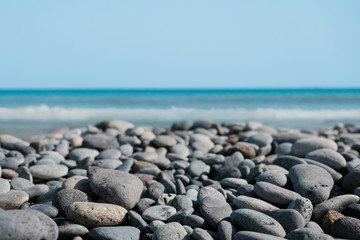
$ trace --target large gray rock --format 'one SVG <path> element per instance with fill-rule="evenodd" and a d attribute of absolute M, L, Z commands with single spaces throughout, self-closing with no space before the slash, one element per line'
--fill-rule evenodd
<path fill-rule="evenodd" d="M 337 149 L 337 144 L 333 141 L 329 139 L 317 137 L 311 137 L 309 138 L 303 138 L 296 141 L 292 146 L 291 151 L 292 155 L 299 157 L 305 157 L 308 153 L 316 150 L 325 148 L 326 149 L 330 149 L 336 151 Z"/>
<path fill-rule="evenodd" d="M 127 209 L 132 209 L 136 204 L 139 200 L 143 189 L 143 184 L 141 180 L 137 177 L 131 174 L 120 171 L 108 169 L 103 169 L 96 167 L 89 167 L 88 172 L 89 180 L 91 188 L 95 193 L 105 199 L 107 202 L 116 204 L 121 206 Z"/>
<path fill-rule="evenodd" d="M 239 230 L 252 231 L 262 233 L 269 234 L 280 237 L 285 237 L 286 233 L 284 229 L 279 222 L 267 215 L 254 210 L 248 209 L 239 209 L 232 212 L 230 217 L 232 222 Z"/>
<path fill-rule="evenodd" d="M 1 239 L 6 240 L 18 240 L 22 239 L 35 240 L 39 239 L 48 240 L 56 240 L 58 237 L 58 228 L 55 222 L 49 217 L 41 212 L 33 210 L 27 209 L 25 210 L 14 210 L 4 211 L 0 212 L 0 233 Z"/>
<path fill-rule="evenodd" d="M 289 176 L 294 188 L 294 190 L 302 196 L 308 198 L 313 204 L 317 204 L 329 198 L 331 190 L 334 184 L 333 178 L 331 176 L 327 171 L 320 167 L 313 165 L 305 164 L 301 164 L 295 166 L 291 168 L 289 172 Z"/>
<path fill-rule="evenodd" d="M 319 149 L 306 154 L 306 158 L 314 160 L 324 164 L 333 168 L 334 169 L 338 170 L 346 167 L 346 161 L 344 157 L 342 155 L 335 151 L 330 149 Z"/>

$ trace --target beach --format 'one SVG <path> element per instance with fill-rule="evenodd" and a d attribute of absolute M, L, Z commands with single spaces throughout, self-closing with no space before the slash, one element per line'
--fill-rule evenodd
<path fill-rule="evenodd" d="M 258 121 L 229 121 L 222 123 L 213 120 L 175 121 L 167 125 L 138 125 L 126 120 L 109 120 L 93 123 L 89 122 L 80 127 L 63 127 L 23 137 L 0 133 L 0 234 L 2 239 L 123 239 L 151 239 L 158 240 L 181 239 L 236 239 L 332 239 L 337 238 L 360 239 L 360 162 L 359 158 L 360 144 L 360 125 L 356 123 L 338 123 L 331 126 L 296 128 L 270 126 Z"/>

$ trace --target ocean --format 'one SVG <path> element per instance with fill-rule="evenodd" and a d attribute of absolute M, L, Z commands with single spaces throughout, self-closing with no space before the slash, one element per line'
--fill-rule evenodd
<path fill-rule="evenodd" d="M 95 124 L 100 121 L 118 119 L 130 121 L 137 125 L 150 125 L 162 128 L 170 127 L 172 123 L 188 120 L 192 121 L 204 119 L 211 119 L 219 123 L 234 122 L 241 122 L 253 120 L 278 128 L 296 128 L 300 129 L 326 127 L 332 126 L 340 122 L 347 123 L 360 123 L 360 89 L 222 89 L 216 90 L 194 89 L 188 90 L 0 90 L 0 133 L 6 133 L 21 137 L 44 133 L 58 127 L 67 126 L 71 128 Z"/>

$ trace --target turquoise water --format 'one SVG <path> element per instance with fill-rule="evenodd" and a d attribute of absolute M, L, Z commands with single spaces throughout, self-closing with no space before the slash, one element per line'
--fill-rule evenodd
<path fill-rule="evenodd" d="M 160 127 L 169 127 L 173 121 L 194 120 L 209 118 L 220 123 L 224 122 L 258 120 L 275 127 L 309 128 L 313 127 L 330 126 L 339 122 L 360 123 L 360 89 L 261 89 L 253 90 L 249 89 L 243 90 L 198 90 L 191 90 L 0 90 L 0 131 L 21 136 L 46 132 L 55 127 L 67 125 L 71 127 L 82 126 L 87 123 L 93 124 L 102 120 L 121 119 L 144 125 L 154 125 Z"/>

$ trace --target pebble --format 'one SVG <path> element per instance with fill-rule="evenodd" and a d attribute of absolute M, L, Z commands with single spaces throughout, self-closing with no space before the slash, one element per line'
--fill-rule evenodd
<path fill-rule="evenodd" d="M 6 180 L 2 178 L 0 178 L 0 194 L 2 194 L 10 191 L 10 187 L 11 187 L 9 182 Z"/>
<path fill-rule="evenodd" d="M 197 177 L 203 174 L 208 174 L 210 171 L 210 166 L 199 160 L 194 160 L 193 162 L 192 160 L 187 170 L 187 171 L 191 176 L 196 177 Z"/>
<path fill-rule="evenodd" d="M 309 153 L 316 150 L 321 149 L 330 149 L 336 151 L 337 151 L 337 146 L 335 142 L 329 139 L 317 137 L 309 137 L 307 138 L 302 138 L 293 143 L 291 150 L 291 154 L 298 157 L 304 157 Z"/>
<path fill-rule="evenodd" d="M 51 218 L 55 218 L 58 214 L 58 209 L 56 207 L 46 204 L 36 204 L 29 206 L 29 209 L 36 210 L 41 212 L 45 214 Z"/>
<path fill-rule="evenodd" d="M 235 198 L 234 198 L 232 202 L 233 206 L 237 209 L 250 209 L 267 214 L 274 210 L 276 210 L 279 208 L 267 202 L 256 198 L 245 196 L 239 196 Z"/>
<path fill-rule="evenodd" d="M 87 202 L 88 200 L 88 196 L 83 192 L 79 190 L 75 189 L 64 189 L 57 192 L 52 202 L 53 206 L 54 206 L 59 210 L 59 214 L 60 216 L 64 216 L 65 214 L 66 208 L 70 205 L 75 202 Z"/>
<path fill-rule="evenodd" d="M 116 149 L 109 149 L 101 151 L 97 157 L 97 159 L 119 159 L 121 156 L 121 151 L 120 151 Z"/>
<path fill-rule="evenodd" d="M 11 190 L 8 192 L 0 194 L 0 208 L 4 209 L 5 210 L 12 209 L 16 209 L 20 207 L 21 205 L 29 200 L 29 196 L 26 192 L 19 190 Z"/>
<path fill-rule="evenodd" d="M 309 228 L 300 228 L 292 231 L 287 235 L 287 239 L 292 240 L 301 240 L 305 239 L 320 240 L 335 240 L 329 235 L 325 234 L 313 229 Z"/>
<path fill-rule="evenodd" d="M 349 172 L 344 178 L 342 184 L 342 188 L 345 192 L 349 193 L 353 193 L 355 189 L 355 188 L 360 187 L 360 165 Z"/>
<path fill-rule="evenodd" d="M 91 167 L 88 171 L 89 180 L 91 188 L 93 192 L 105 199 L 107 202 L 119 205 L 127 209 L 132 209 L 136 204 L 139 200 L 143 189 L 143 185 L 140 179 L 137 177 L 128 173 L 123 172 L 115 170 L 107 169 L 103 169 L 96 167 Z"/>
<path fill-rule="evenodd" d="M 299 164 L 304 164 L 308 163 L 304 159 L 293 156 L 289 156 L 285 155 L 286 156 L 280 156 L 275 159 L 272 163 L 272 164 L 280 166 L 288 170 L 292 167 Z"/>
<path fill-rule="evenodd" d="M 83 160 L 83 159 L 88 157 L 96 159 L 95 158 L 99 155 L 99 151 L 94 149 L 86 148 L 77 148 L 73 150 L 72 150 L 69 155 L 69 158 L 74 160 L 77 161 Z"/>
<path fill-rule="evenodd" d="M 271 135 L 267 133 L 257 133 L 253 135 L 252 135 L 248 138 L 248 142 L 255 144 L 261 147 L 265 146 L 273 141 L 273 139 Z"/>
<path fill-rule="evenodd" d="M 284 142 L 280 144 L 276 147 L 275 152 L 276 154 L 281 155 L 290 155 L 291 153 L 292 143 L 286 142 Z"/>
<path fill-rule="evenodd" d="M 23 210 L 12 210 L 4 211 L 0 212 L 0 231 L 2 239 L 34 239 L 55 240 L 58 238 L 59 232 L 58 227 L 54 221 L 49 217 L 41 212 L 29 209 Z"/>
<path fill-rule="evenodd" d="M 232 212 L 230 217 L 232 222 L 235 226 L 241 230 L 258 232 L 272 235 L 280 237 L 285 237 L 286 233 L 284 229 L 279 222 L 269 216 L 257 211 L 249 209 L 239 209 Z"/>
<path fill-rule="evenodd" d="M 330 231 L 331 235 L 335 237 L 335 238 L 356 239 L 360 239 L 360 220 L 355 218 L 349 217 L 341 217 L 334 221 L 335 222 L 331 225 L 331 229 Z"/>
<path fill-rule="evenodd" d="M 279 210 L 274 210 L 269 213 L 268 215 L 276 220 L 282 225 L 284 229 L 287 233 L 295 229 L 302 228 L 305 226 L 305 221 L 303 217 L 298 211 L 291 209 L 277 209 Z"/>
<path fill-rule="evenodd" d="M 87 202 L 75 202 L 67 206 L 65 214 L 66 218 L 67 218 L 75 223 L 80 224 L 86 227 L 113 226 L 120 224 L 124 222 L 127 213 L 126 209 L 120 206 L 112 204 L 101 203 Z"/>
<path fill-rule="evenodd" d="M 324 230 L 324 232 L 328 233 L 330 232 L 330 228 L 332 224 L 333 224 L 335 220 L 341 217 L 344 217 L 344 215 L 338 212 L 333 210 L 329 210 L 324 216 L 322 219 L 321 223 L 322 227 Z"/>
<path fill-rule="evenodd" d="M 21 189 L 29 195 L 29 199 L 32 200 L 47 193 L 49 191 L 49 187 L 47 185 L 43 184 L 38 184 L 24 189 Z"/>
<path fill-rule="evenodd" d="M 288 205 L 288 209 L 292 209 L 298 211 L 303 217 L 305 221 L 305 223 L 309 223 L 310 220 L 312 216 L 313 210 L 313 206 L 310 200 L 306 198 L 302 197 L 294 200 Z"/>
<path fill-rule="evenodd" d="M 148 208 L 142 213 L 142 217 L 146 220 L 148 221 L 152 221 L 156 220 L 165 221 L 167 220 L 176 213 L 176 209 L 175 208 L 171 206 L 166 206 L 159 205 L 155 206 L 152 206 Z"/>
<path fill-rule="evenodd" d="M 205 228 L 207 225 L 207 221 L 206 223 L 205 219 L 200 216 L 196 215 L 189 215 L 184 217 L 182 223 L 185 225 L 187 225 L 194 229 L 195 228 Z"/>
<path fill-rule="evenodd" d="M 225 201 L 218 197 L 214 196 L 207 196 L 201 200 L 200 211 L 202 215 L 206 220 L 209 224 L 211 226 L 216 229 L 217 228 L 217 224 L 224 219 L 229 217 L 232 211 L 232 210 L 229 204 Z"/>
<path fill-rule="evenodd" d="M 227 188 L 232 188 L 236 189 L 240 186 L 248 184 L 246 180 L 244 179 L 231 177 L 228 177 L 221 179 L 220 183 L 222 187 Z"/>
<path fill-rule="evenodd" d="M 242 239 L 251 240 L 283 240 L 286 239 L 282 237 L 278 237 L 273 235 L 267 234 L 251 231 L 239 231 L 234 235 L 233 240 L 244 240 Z"/>
<path fill-rule="evenodd" d="M 73 239 L 73 238 L 78 236 L 81 237 L 85 236 L 89 231 L 87 228 L 81 225 L 77 224 L 63 224 L 65 225 L 61 225 L 57 228 L 59 228 L 59 239 Z"/>
<path fill-rule="evenodd" d="M 330 149 L 320 149 L 313 151 L 306 154 L 306 158 L 317 161 L 331 167 L 336 170 L 339 170 L 346 167 L 346 161 L 344 157 L 342 155 L 335 151 Z"/>
<path fill-rule="evenodd" d="M 93 148 L 99 150 L 114 149 L 119 147 L 120 146 L 116 138 L 114 138 L 108 135 L 102 134 L 87 134 L 89 135 L 84 136 L 83 146 L 89 148 Z"/>
<path fill-rule="evenodd" d="M 118 226 L 114 227 L 97 227 L 90 230 L 87 236 L 91 239 L 96 240 L 100 239 L 104 239 L 125 240 L 139 240 L 140 238 L 140 230 L 134 227 L 128 226 Z"/>
<path fill-rule="evenodd" d="M 181 240 L 186 239 L 187 233 L 183 226 L 180 224 L 176 222 L 171 222 L 173 223 L 168 223 L 164 225 L 159 227 L 154 233 L 152 239 L 155 240 Z"/>
<path fill-rule="evenodd" d="M 289 173 L 289 177 L 293 185 L 295 191 L 304 197 L 308 198 L 313 204 L 317 204 L 329 198 L 331 189 L 333 188 L 334 182 L 331 176 L 327 171 L 320 167 L 312 165 L 306 164 L 301 164 L 295 166 L 290 169 Z"/>
<path fill-rule="evenodd" d="M 10 183 L 12 188 L 12 189 L 17 190 L 22 190 L 26 188 L 34 186 L 34 184 L 30 181 L 26 179 L 19 177 L 15 178 L 13 178 Z"/>
<path fill-rule="evenodd" d="M 176 145 L 176 139 L 170 136 L 164 135 L 159 135 L 161 136 L 157 136 L 152 142 L 158 147 L 164 147 L 168 148 L 172 147 Z"/>
<path fill-rule="evenodd" d="M 256 182 L 260 182 L 262 181 L 270 183 L 280 187 L 284 187 L 286 185 L 287 181 L 287 176 L 282 172 L 274 170 L 270 170 L 262 173 L 256 178 Z"/>
<path fill-rule="evenodd" d="M 61 177 L 66 176 L 68 173 L 68 167 L 67 167 L 63 165 L 55 165 L 57 166 L 49 165 L 34 165 L 35 166 L 31 166 L 29 169 L 33 177 L 36 178 L 46 180 L 50 180 L 57 179 Z"/>

